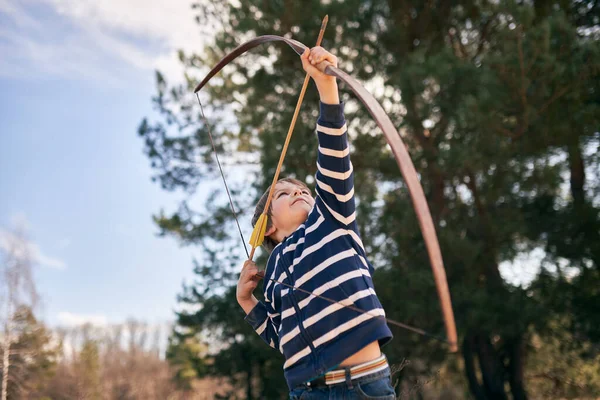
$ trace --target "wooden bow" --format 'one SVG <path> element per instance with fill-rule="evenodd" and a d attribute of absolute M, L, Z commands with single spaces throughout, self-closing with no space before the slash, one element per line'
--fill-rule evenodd
<path fill-rule="evenodd" d="M 421 185 L 416 170 L 402 139 L 389 117 L 374 96 L 363 87 L 357 80 L 338 68 L 328 65 L 321 69 L 325 74 L 336 77 L 348 85 L 369 112 L 382 131 L 398 165 L 409 191 L 426 245 L 434 277 L 444 319 L 446 331 L 446 336 L 451 352 L 457 352 L 457 335 L 455 322 L 447 280 L 440 248 L 431 214 Z M 239 56 L 251 49 L 261 44 L 271 42 L 283 42 L 292 48 L 298 55 L 302 55 L 307 48 L 304 44 L 295 40 L 275 35 L 263 35 L 248 41 L 239 46 L 221 60 L 197 86 L 194 91 L 196 93 L 204 87 L 210 79 L 226 65 Z"/>

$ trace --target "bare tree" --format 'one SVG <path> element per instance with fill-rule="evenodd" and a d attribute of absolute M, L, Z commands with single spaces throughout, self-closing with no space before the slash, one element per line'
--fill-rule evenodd
<path fill-rule="evenodd" d="M 67 332 L 63 342 L 72 344 L 63 347 L 64 354 L 57 366 L 57 373 L 53 375 L 43 394 L 49 398 L 76 399 L 86 398 L 119 399 L 181 399 L 186 398 L 183 393 L 178 392 L 172 381 L 173 371 L 167 361 L 160 355 L 162 326 L 150 324 L 130 318 L 127 322 L 104 326 L 83 325 L 71 328 Z M 68 357 L 66 352 L 67 347 L 71 349 L 72 356 Z"/>
<path fill-rule="evenodd" d="M 13 316 L 20 306 L 27 306 L 33 309 L 38 301 L 38 297 L 33 276 L 33 264 L 31 246 L 26 236 L 25 228 L 21 226 L 11 231 L 0 229 L 0 250 L 1 254 L 0 273 L 0 311 L 0 321 L 3 327 L 1 348 L 2 352 L 2 388 L 0 400 L 6 400 L 7 398 L 9 380 L 13 380 L 10 374 L 10 364 L 11 346 L 13 342 Z M 18 385 L 16 380 L 14 383 Z"/>

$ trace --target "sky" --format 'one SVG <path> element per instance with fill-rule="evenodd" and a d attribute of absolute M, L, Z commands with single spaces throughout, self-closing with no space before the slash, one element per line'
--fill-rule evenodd
<path fill-rule="evenodd" d="M 42 300 L 39 315 L 50 326 L 67 326 L 89 321 L 99 324 L 120 323 L 131 317 L 151 323 L 161 323 L 174 319 L 173 311 L 182 282 L 192 279 L 192 258 L 199 255 L 194 247 L 181 247 L 173 238 L 160 238 L 151 217 L 162 209 L 173 210 L 184 195 L 164 191 L 151 181 L 152 171 L 136 131 L 143 117 L 155 117 L 150 99 L 155 93 L 154 72 L 157 68 L 173 80 L 182 77 L 176 55 L 176 50 L 199 51 L 204 46 L 195 23 L 190 0 L 0 0 L 0 246 L 15 224 L 27 226 L 31 252 L 36 262 L 35 278 Z"/>

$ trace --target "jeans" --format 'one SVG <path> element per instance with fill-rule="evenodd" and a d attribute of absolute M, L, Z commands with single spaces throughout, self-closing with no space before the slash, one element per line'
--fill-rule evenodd
<path fill-rule="evenodd" d="M 293 389 L 290 393 L 290 400 L 319 400 L 323 399 L 334 400 L 356 400 L 361 399 L 370 400 L 396 400 L 395 390 L 391 383 L 390 368 L 364 376 L 354 380 L 327 386 L 313 387 L 303 384 Z"/>

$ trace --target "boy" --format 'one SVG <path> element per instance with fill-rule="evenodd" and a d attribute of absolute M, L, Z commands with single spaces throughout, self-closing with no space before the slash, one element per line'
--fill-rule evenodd
<path fill-rule="evenodd" d="M 246 313 L 246 319 L 267 344 L 280 350 L 285 355 L 284 371 L 292 399 L 342 398 L 347 399 L 362 398 L 395 399 L 389 367 L 379 347 L 393 338 L 384 318 L 385 314 L 374 290 L 371 275 L 374 269 L 367 260 L 356 224 L 352 166 L 350 162 L 346 127 L 335 78 L 326 75 L 315 67 L 326 60 L 337 67 L 337 58 L 322 48 L 315 47 L 301 56 L 303 68 L 314 80 L 320 95 L 320 115 L 317 126 L 319 144 L 316 179 L 316 198 L 312 197 L 307 185 L 295 179 L 283 179 L 277 182 L 269 212 L 269 218 L 264 245 L 271 253 L 265 273 L 264 294 L 265 302 L 260 302 L 251 294 L 257 285 L 258 269 L 252 261 L 246 261 L 238 282 L 237 300 Z M 266 202 L 267 190 L 256 207 L 253 226 L 261 214 Z M 333 303 L 306 293 L 307 291 L 339 302 Z"/>

